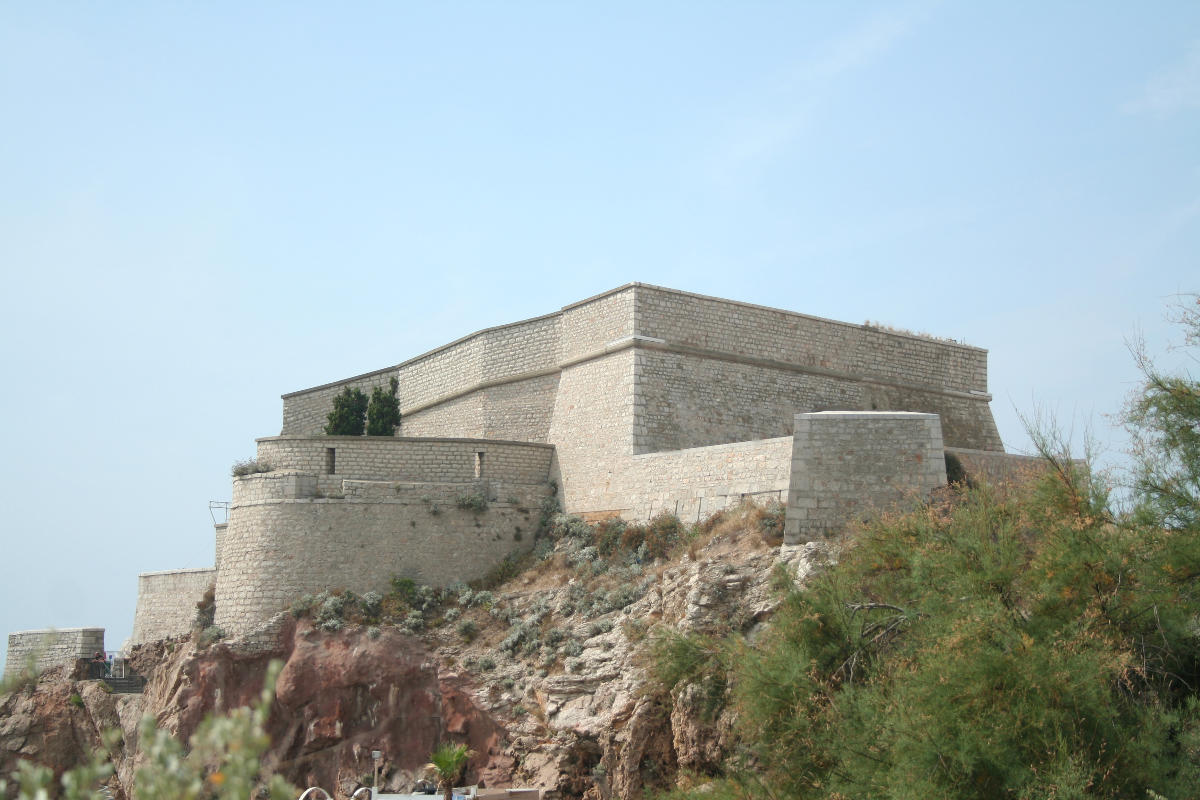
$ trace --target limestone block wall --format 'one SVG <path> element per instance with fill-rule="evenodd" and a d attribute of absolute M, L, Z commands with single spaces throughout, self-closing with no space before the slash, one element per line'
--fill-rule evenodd
<path fill-rule="evenodd" d="M 672 513 L 685 522 L 694 522 L 747 499 L 760 503 L 786 502 L 791 468 L 792 436 L 633 456 L 622 473 L 622 487 L 614 502 L 622 504 L 621 515 L 632 520 L 647 520 L 660 513 Z"/>
<path fill-rule="evenodd" d="M 135 645 L 187 634 L 192 628 L 197 612 L 197 604 L 210 586 L 214 584 L 217 572 L 215 568 L 194 568 L 143 573 L 138 576 L 138 595 L 131 641 Z"/>
<path fill-rule="evenodd" d="M 886 330 L 659 287 L 640 285 L 636 297 L 637 333 L 680 345 L 755 359 L 777 360 L 791 364 L 814 367 L 845 375 L 893 381 L 964 392 L 987 391 L 986 350 L 949 341 Z"/>
<path fill-rule="evenodd" d="M 943 442 L 937 415 L 906 412 L 827 412 L 797 414 L 794 423 L 792 464 L 785 527 L 785 542 L 795 544 L 827 537 L 854 518 L 897 507 L 910 500 L 919 499 L 946 482 Z"/>
<path fill-rule="evenodd" d="M 292 470 L 277 470 L 266 473 L 259 473 L 235 478 L 233 484 L 233 505 L 241 505 L 262 500 L 304 497 L 315 497 L 318 487 L 318 475 Z"/>
<path fill-rule="evenodd" d="M 257 458 L 275 471 L 294 471 L 316 476 L 318 490 L 328 493 L 340 492 L 344 479 L 455 483 L 494 478 L 512 483 L 543 484 L 548 480 L 553 448 L 545 444 L 478 439 L 458 439 L 378 437 L 280 436 L 258 439 Z M 241 483 L 235 480 L 235 491 L 264 491 L 251 482 L 240 490 Z"/>
<path fill-rule="evenodd" d="M 635 316 L 636 295 L 642 284 L 629 284 L 610 291 L 564 307 L 561 312 L 558 353 L 559 365 L 567 365 L 605 352 L 610 346 L 627 340 L 638 333 Z"/>
<path fill-rule="evenodd" d="M 635 434 L 635 451 L 641 453 L 790 434 L 793 413 L 823 410 L 907 410 L 941 414 L 947 443 L 987 450 L 1003 450 L 988 403 L 985 350 L 956 343 L 812 317 L 796 313 L 643 285 L 636 293 L 636 320 L 646 353 Z"/>
<path fill-rule="evenodd" d="M 555 446 L 555 463 L 552 475 L 561 487 L 561 501 L 566 511 L 576 512 L 611 509 L 611 496 L 619 485 L 621 473 L 632 455 L 632 439 L 635 398 L 633 388 L 636 377 L 638 352 L 631 347 L 563 369 L 561 374 L 549 439 Z"/>
<path fill-rule="evenodd" d="M 500 481 L 479 481 L 467 483 L 445 483 L 344 480 L 343 485 L 344 498 L 401 500 L 411 503 L 423 503 L 432 510 L 435 505 L 439 513 L 443 507 L 455 506 L 462 497 L 481 495 L 491 504 L 528 508 L 537 508 L 548 491 L 547 485 L 513 484 Z"/>
<path fill-rule="evenodd" d="M 398 393 L 404 418 L 400 432 L 406 435 L 440 435 L 443 431 L 436 428 L 436 421 L 422 419 L 423 413 L 430 407 L 461 400 L 472 392 L 513 382 L 522 382 L 558 373 L 559 317 L 558 313 L 483 330 L 394 366 L 348 379 L 284 395 L 283 434 L 313 434 L 322 432 L 335 395 L 345 387 L 357 387 L 368 393 L 375 385 L 386 385 L 392 376 L 399 382 Z M 525 438 L 526 430 L 546 430 L 552 400 L 538 384 L 517 393 L 524 407 L 520 418 L 526 429 L 505 429 L 498 435 L 510 439 Z M 469 401 L 459 405 L 460 412 L 453 433 L 467 435 L 482 429 L 485 419 L 482 406 Z"/>
<path fill-rule="evenodd" d="M 996 451 L 1003 450 L 988 404 L 986 350 L 950 342 L 641 284 L 630 284 L 568 306 L 553 314 L 484 330 L 390 368 L 284 396 L 284 434 L 320 433 L 334 396 L 344 385 L 369 389 L 397 375 L 404 418 L 400 433 L 408 437 L 464 437 L 564 443 L 562 432 L 573 427 L 553 417 L 573 406 L 603 407 L 604 398 L 583 399 L 585 390 L 598 395 L 613 391 L 612 384 L 581 385 L 579 371 L 564 385 L 563 374 L 627 348 L 637 349 L 639 368 L 633 387 L 636 418 L 630 424 L 633 452 L 646 453 L 789 435 L 793 413 L 822 410 L 906 410 L 940 414 L 948 445 Z M 625 419 L 616 422 L 624 438 Z"/>
<path fill-rule="evenodd" d="M 643 453 L 790 435 L 794 414 L 798 411 L 863 408 L 864 398 L 861 383 L 749 364 L 647 349 L 641 356 L 644 366 L 639 385 L 640 400 L 634 447 L 636 452 Z"/>
<path fill-rule="evenodd" d="M 222 545 L 221 568 L 216 580 L 216 624 L 232 635 L 243 633 L 285 608 L 301 594 L 342 587 L 358 592 L 387 591 L 391 577 L 402 575 L 437 587 L 482 577 L 507 554 L 531 547 L 539 515 L 537 503 L 511 504 L 503 497 L 480 513 L 436 502 L 436 496 L 448 496 L 456 488 L 428 487 L 431 503 L 411 492 L 371 491 L 358 482 L 349 481 L 346 499 L 259 500 L 233 506 Z M 543 484 L 540 495 L 549 491 Z"/>
<path fill-rule="evenodd" d="M 214 541 L 215 547 L 214 564 L 215 568 L 219 570 L 221 566 L 220 557 L 223 539 L 228 526 L 226 521 L 223 523 L 216 523 L 214 526 Z"/>
<path fill-rule="evenodd" d="M 66 628 L 15 632 L 9 634 L 4 676 L 9 677 L 22 671 L 32 657 L 35 668 L 39 671 L 62 664 L 73 664 L 79 658 L 90 658 L 98 651 L 104 651 L 104 628 Z"/>

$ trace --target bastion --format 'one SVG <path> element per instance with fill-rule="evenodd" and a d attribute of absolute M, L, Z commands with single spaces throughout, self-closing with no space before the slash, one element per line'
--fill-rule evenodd
<path fill-rule="evenodd" d="M 228 522 L 218 526 L 212 575 L 182 571 L 141 576 L 134 643 L 186 631 L 206 577 L 215 587 L 215 623 L 231 635 L 251 631 L 303 594 L 333 588 L 384 591 L 393 575 L 439 586 L 479 578 L 506 556 L 530 546 L 545 501 L 584 517 L 645 520 L 665 511 L 690 522 L 745 500 L 786 503 L 788 542 L 835 535 L 844 521 L 917 497 L 946 480 L 943 453 L 954 453 L 983 475 L 1011 473 L 1014 458 L 1005 454 L 990 409 L 986 350 L 952 341 L 640 284 L 631 283 L 538 317 L 482 330 L 392 366 L 284 395 L 281 434 L 257 440 L 260 473 L 235 478 Z M 322 433 L 335 396 L 344 389 L 385 387 L 396 378 L 403 419 L 394 437 L 336 437 Z"/>

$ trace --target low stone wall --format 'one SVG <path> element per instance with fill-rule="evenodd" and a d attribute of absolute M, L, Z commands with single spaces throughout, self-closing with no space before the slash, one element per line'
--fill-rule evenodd
<path fill-rule="evenodd" d="M 62 664 L 73 664 L 79 658 L 91 659 L 96 651 L 104 651 L 104 628 L 67 628 L 16 632 L 8 634 L 8 646 L 4 674 L 6 678 L 21 672 L 32 659 L 35 669 L 39 671 Z"/>
<path fill-rule="evenodd" d="M 233 506 L 270 499 L 293 499 L 303 497 L 314 497 L 318 489 L 318 478 L 316 474 L 302 472 L 295 470 L 280 470 L 264 473 L 258 473 L 235 478 L 233 482 Z"/>
<path fill-rule="evenodd" d="M 761 503 L 786 500 L 791 464 L 792 436 L 633 456 L 627 469 L 622 472 L 623 493 L 630 505 L 621 511 L 622 516 L 635 520 L 646 520 L 660 513 L 672 513 L 685 522 L 694 522 L 749 498 Z"/>
<path fill-rule="evenodd" d="M 1045 469 L 1046 461 L 1040 457 L 949 447 L 945 451 L 957 457 L 970 478 L 988 483 L 998 488 L 1002 488 L 1025 482 L 1036 476 Z"/>
<path fill-rule="evenodd" d="M 797 544 L 830 536 L 852 519 L 901 506 L 908 500 L 924 498 L 931 490 L 946 484 L 944 452 L 938 415 L 907 412 L 846 412 L 831 411 L 795 415 L 792 463 L 785 529 L 785 543 Z"/>
<path fill-rule="evenodd" d="M 138 595 L 131 640 L 134 645 L 185 635 L 192 629 L 197 611 L 197 604 L 216 579 L 217 572 L 215 568 L 194 568 L 143 573 L 138 576 Z"/>
<path fill-rule="evenodd" d="M 448 483 L 467 482 L 482 479 L 497 479 L 513 483 L 540 484 L 548 480 L 553 447 L 546 444 L 477 439 L 385 437 L 305 436 L 280 436 L 257 439 L 257 456 L 259 461 L 270 465 L 273 471 L 293 471 L 320 476 L 317 485 L 323 491 L 338 490 L 342 479 Z"/>

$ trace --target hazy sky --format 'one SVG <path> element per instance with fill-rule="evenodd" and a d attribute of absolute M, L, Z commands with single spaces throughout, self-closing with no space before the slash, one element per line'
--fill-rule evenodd
<path fill-rule="evenodd" d="M 993 411 L 1010 450 L 1029 446 L 1016 415 L 1039 404 L 1091 427 L 1116 459 L 1123 441 L 1109 420 L 1137 379 L 1124 342 L 1141 330 L 1157 352 L 1174 336 L 1162 315 L 1173 294 L 1200 290 L 1200 3 L 1173 3 L 416 3 L 0 3 L 0 225 L 2 413 L 10 431 L 2 465 L 0 630 L 103 625 L 111 649 L 130 634 L 138 572 L 213 564 L 209 500 L 230 498 L 229 464 L 254 454 L 253 438 L 280 432 L 280 394 L 393 364 L 483 327 L 524 319 L 634 280 L 851 321 L 878 321 L 988 347 Z"/>

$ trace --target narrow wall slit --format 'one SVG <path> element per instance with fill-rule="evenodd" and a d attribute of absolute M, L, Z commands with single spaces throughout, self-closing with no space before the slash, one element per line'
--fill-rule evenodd
<path fill-rule="evenodd" d="M 482 479 L 483 475 L 484 451 L 478 451 L 475 453 L 474 466 L 474 476 L 476 480 Z"/>
<path fill-rule="evenodd" d="M 325 473 L 331 475 L 336 473 L 336 448 L 325 448 Z"/>

